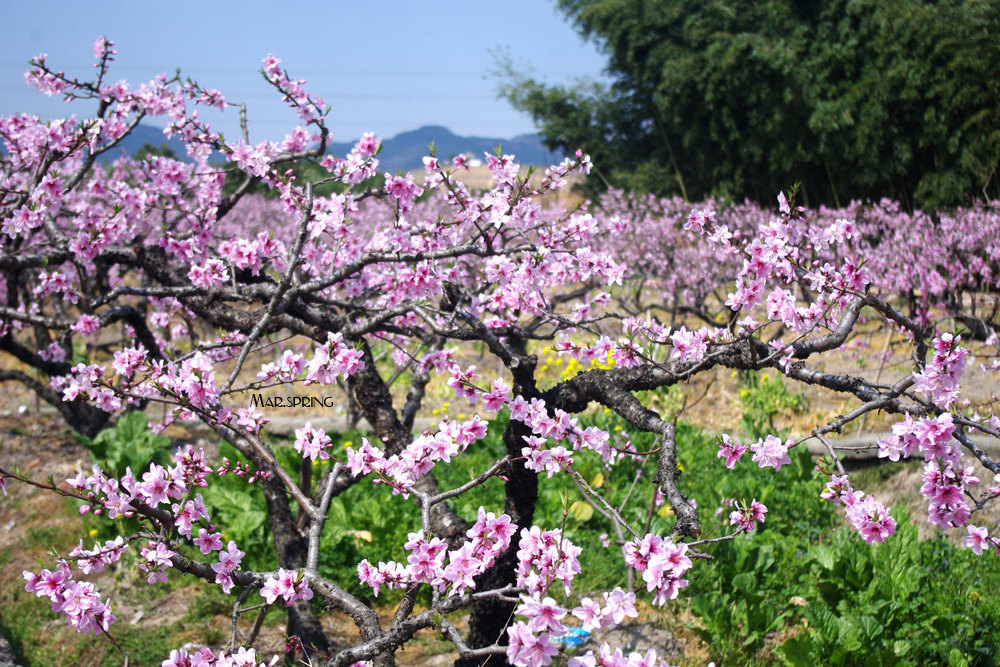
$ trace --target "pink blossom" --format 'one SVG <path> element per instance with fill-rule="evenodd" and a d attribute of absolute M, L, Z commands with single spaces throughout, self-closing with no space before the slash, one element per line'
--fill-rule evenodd
<path fill-rule="evenodd" d="M 603 621 L 604 617 L 601 605 L 593 600 L 589 597 L 583 597 L 580 601 L 580 605 L 572 610 L 572 614 L 582 621 L 582 628 L 587 631 L 593 631 L 603 627 Z"/>
<path fill-rule="evenodd" d="M 167 583 L 167 579 L 166 570 L 173 567 L 171 558 L 175 554 L 162 542 L 150 543 L 142 548 L 140 556 L 143 560 L 139 566 L 141 570 L 147 573 L 147 583 L 152 584 L 156 582 Z"/>
<path fill-rule="evenodd" d="M 487 410 L 497 411 L 503 408 L 509 400 L 510 394 L 509 387 L 499 378 L 494 381 L 491 391 L 483 394 L 482 399 Z"/>
<path fill-rule="evenodd" d="M 967 527 L 968 536 L 964 539 L 964 545 L 972 550 L 976 555 L 980 555 L 984 548 L 988 548 L 990 543 L 988 537 L 988 532 L 986 528 L 978 527 L 969 524 Z"/>
<path fill-rule="evenodd" d="M 528 625 L 530 630 L 535 633 L 552 632 L 556 634 L 562 634 L 566 631 L 560 620 L 567 615 L 567 610 L 559 606 L 553 598 L 549 597 L 539 599 L 527 596 L 521 596 L 522 603 L 517 609 L 515 613 L 528 619 Z"/>
<path fill-rule="evenodd" d="M 507 628 L 508 637 L 507 660 L 516 667 L 540 667 L 550 664 L 553 656 L 558 655 L 558 649 L 551 644 L 548 632 L 536 636 L 524 622 L 518 621 Z"/>
<path fill-rule="evenodd" d="M 328 450 L 333 443 L 323 430 L 312 427 L 311 422 L 307 422 L 305 426 L 295 431 L 295 439 L 293 445 L 296 450 L 301 454 L 304 459 L 308 459 L 315 461 L 318 459 L 329 459 L 330 457 Z"/>
<path fill-rule="evenodd" d="M 862 500 L 847 502 L 847 517 L 862 536 L 868 544 L 884 542 L 886 538 L 896 533 L 896 522 L 889 514 L 887 509 L 872 497 L 868 496 Z"/>
<path fill-rule="evenodd" d="M 750 446 L 750 450 L 754 453 L 752 460 L 758 463 L 760 468 L 767 467 L 772 467 L 777 471 L 784 465 L 792 463 L 787 454 L 790 446 L 793 442 L 782 443 L 780 439 L 773 435 L 769 435 Z"/>
<path fill-rule="evenodd" d="M 196 546 L 198 546 L 202 554 L 208 554 L 214 551 L 222 550 L 221 534 L 217 532 L 210 532 L 201 527 L 198 532 L 198 536 L 192 540 Z"/>
<path fill-rule="evenodd" d="M 670 338 L 673 350 L 670 357 L 677 358 L 682 362 L 698 362 L 704 359 L 707 352 L 707 333 L 704 329 L 692 332 L 682 326 L 679 330 L 674 332 Z"/>
<path fill-rule="evenodd" d="M 285 606 L 292 606 L 296 600 L 310 600 L 313 595 L 306 579 L 296 572 L 279 568 L 277 577 L 269 577 L 261 589 L 261 596 L 265 598 L 268 604 L 274 604 L 278 598 L 282 598 Z"/>
<path fill-rule="evenodd" d="M 728 434 L 722 434 L 717 458 L 725 458 L 725 464 L 727 468 L 734 469 L 736 464 L 747 450 L 748 446 L 743 444 L 738 440 L 732 439 Z"/>
<path fill-rule="evenodd" d="M 227 545 L 226 549 L 219 553 L 220 561 L 212 565 L 212 569 L 218 574 L 233 574 L 239 567 L 245 553 L 239 550 L 234 542 L 230 540 Z"/>
<path fill-rule="evenodd" d="M 636 598 L 633 592 L 626 593 L 619 587 L 617 587 L 609 593 L 604 593 L 605 606 L 602 612 L 604 616 L 610 617 L 615 624 L 621 624 L 626 617 L 636 618 L 639 615 L 634 605 Z"/>
<path fill-rule="evenodd" d="M 755 529 L 757 522 L 764 523 L 764 515 L 768 512 L 767 507 L 760 503 L 755 498 L 748 507 L 744 507 L 730 513 L 730 524 L 746 532 L 751 532 Z"/>

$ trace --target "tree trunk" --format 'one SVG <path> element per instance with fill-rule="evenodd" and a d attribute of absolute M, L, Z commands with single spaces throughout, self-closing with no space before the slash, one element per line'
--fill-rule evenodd
<path fill-rule="evenodd" d="M 538 494 L 538 479 L 537 474 L 525 468 L 521 460 L 510 464 L 506 473 L 508 480 L 505 485 L 505 512 L 518 527 L 518 531 L 507 551 L 500 556 L 492 567 L 476 579 L 477 590 L 487 590 L 514 584 L 516 579 L 517 545 L 521 528 L 531 527 Z M 478 648 L 498 643 L 507 644 L 506 630 L 512 619 L 515 605 L 493 598 L 473 602 L 470 615 L 468 644 L 470 648 Z M 520 458 L 524 441 L 522 436 L 531 435 L 531 429 L 521 422 L 511 421 L 506 430 L 503 438 L 507 453 L 513 458 Z M 494 667 L 507 664 L 503 655 L 492 655 L 486 658 L 461 659 L 455 663 L 455 667 Z"/>
<path fill-rule="evenodd" d="M 283 488 L 265 481 L 262 486 L 267 503 L 269 527 L 272 533 L 279 566 L 288 569 L 298 569 L 305 567 L 308 547 L 306 537 L 297 531 L 287 495 Z M 308 657 L 317 654 L 329 656 L 334 650 L 323 630 L 319 620 L 308 601 L 298 600 L 288 610 L 287 633 L 298 637 Z"/>

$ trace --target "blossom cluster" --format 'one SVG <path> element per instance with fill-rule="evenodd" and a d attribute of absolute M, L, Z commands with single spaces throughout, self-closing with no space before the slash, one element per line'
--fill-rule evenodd
<path fill-rule="evenodd" d="M 411 533 L 405 547 L 411 554 L 407 557 L 408 565 L 392 562 L 379 562 L 375 567 L 365 559 L 357 566 L 360 581 L 371 587 L 376 597 L 384 584 L 388 589 L 405 588 L 416 583 L 427 583 L 442 591 L 448 590 L 450 596 L 460 595 L 466 591 L 476 589 L 475 577 L 485 572 L 508 547 L 517 528 L 507 515 L 502 514 L 498 517 L 480 507 L 476 523 L 467 531 L 468 540 L 458 549 L 447 551 L 447 543 L 436 537 L 428 539 L 423 532 Z"/>
<path fill-rule="evenodd" d="M 26 571 L 22 574 L 26 581 L 25 590 L 34 593 L 40 597 L 48 597 L 51 601 L 52 611 L 66 613 L 67 620 L 78 632 L 98 634 L 107 631 L 117 618 L 111 612 L 110 599 L 103 602 L 93 583 L 73 579 L 71 569 L 66 560 L 59 560 L 54 571 L 44 569 L 38 574 Z"/>
<path fill-rule="evenodd" d="M 507 629 L 508 643 L 506 654 L 510 664 L 520 667 L 534 667 L 550 664 L 553 657 L 559 653 L 558 643 L 565 643 L 563 639 L 572 634 L 572 629 L 562 623 L 570 611 L 558 604 L 552 597 L 525 596 L 514 613 L 528 620 L 515 622 Z M 635 593 L 626 592 L 619 587 L 603 594 L 604 605 L 584 596 L 579 606 L 571 610 L 572 615 L 581 621 L 582 632 L 587 632 L 623 622 L 627 618 L 634 618 L 638 616 Z M 599 665 L 611 667 L 662 667 L 666 665 L 666 661 L 658 661 L 656 649 L 650 649 L 644 654 L 633 652 L 626 656 L 621 648 L 614 648 L 603 642 L 596 654 L 592 650 L 582 655 L 571 657 L 567 664 L 579 667 L 595 667 Z"/>
<path fill-rule="evenodd" d="M 822 495 L 825 498 L 844 505 L 848 520 L 868 544 L 881 543 L 896 532 L 897 524 L 886 508 L 871 496 L 866 496 L 864 492 L 855 490 L 846 476 L 833 475 Z"/>
<path fill-rule="evenodd" d="M 688 546 L 684 543 L 675 543 L 653 534 L 649 534 L 625 546 L 625 561 L 638 572 L 641 572 L 648 591 L 654 592 L 654 603 L 662 605 L 668 600 L 676 599 L 679 591 L 689 583 L 683 576 L 693 565 L 687 554 Z"/>
<path fill-rule="evenodd" d="M 221 651 L 216 653 L 206 646 L 196 651 L 190 652 L 185 649 L 176 649 L 171 651 L 169 657 L 161 663 L 161 667 L 272 667 L 279 662 L 280 656 L 275 656 L 270 660 L 266 662 L 258 658 L 256 650 L 252 648 L 240 647 L 233 651 L 228 653 Z"/>
<path fill-rule="evenodd" d="M 312 592 L 308 585 L 308 581 L 298 573 L 280 568 L 276 577 L 269 577 L 265 582 L 260 592 L 268 604 L 273 604 L 280 598 L 285 606 L 291 606 L 297 600 L 310 600 L 313 596 Z"/>

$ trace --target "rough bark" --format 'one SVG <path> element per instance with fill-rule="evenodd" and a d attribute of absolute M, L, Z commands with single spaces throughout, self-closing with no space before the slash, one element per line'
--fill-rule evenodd
<path fill-rule="evenodd" d="M 269 526 L 272 533 L 279 564 L 286 569 L 300 569 L 305 567 L 308 548 L 307 537 L 298 531 L 291 509 L 288 496 L 279 485 L 266 483 L 262 486 L 267 504 Z M 300 600 L 288 609 L 287 633 L 298 637 L 308 655 L 320 654 L 326 656 L 330 655 L 334 649 L 325 634 L 320 623 L 309 602 Z"/>
<path fill-rule="evenodd" d="M 513 539 L 511 547 L 498 558 L 494 566 L 477 578 L 477 590 L 491 590 L 514 584 L 516 580 L 517 544 L 520 529 L 531 527 L 538 494 L 538 475 L 524 467 L 521 452 L 525 444 L 524 437 L 532 434 L 531 429 L 523 423 L 511 420 L 503 436 L 506 453 L 512 459 L 506 470 L 505 497 L 505 512 L 517 526 L 518 532 Z M 468 645 L 472 650 L 496 644 L 507 645 L 506 627 L 511 623 L 515 605 L 493 597 L 475 600 L 471 608 L 469 627 Z M 537 358 L 527 354 L 525 340 L 509 337 L 503 343 L 495 338 L 484 336 L 493 351 L 504 360 L 514 377 L 514 393 L 529 398 L 538 394 L 533 379 Z M 493 655 L 462 659 L 455 663 L 456 667 L 498 666 L 507 664 L 504 655 Z"/>
<path fill-rule="evenodd" d="M 476 590 L 488 590 L 501 588 L 515 583 L 517 558 L 517 536 L 522 528 L 531 526 L 538 495 L 538 474 L 525 468 L 522 461 L 516 460 L 509 464 L 506 474 L 508 480 L 505 485 L 505 512 L 518 527 L 518 532 L 513 539 L 511 547 L 498 558 L 494 566 L 476 578 Z M 498 643 L 502 645 L 507 644 L 506 629 L 512 619 L 515 605 L 493 597 L 476 600 L 472 605 L 469 625 L 468 646 L 475 649 Z M 507 453 L 512 458 L 521 458 L 521 450 L 524 445 L 523 436 L 532 434 L 530 428 L 519 422 L 511 421 L 503 437 Z M 455 663 L 455 667 L 493 667 L 507 664 L 504 655 L 495 655 L 460 660 Z"/>

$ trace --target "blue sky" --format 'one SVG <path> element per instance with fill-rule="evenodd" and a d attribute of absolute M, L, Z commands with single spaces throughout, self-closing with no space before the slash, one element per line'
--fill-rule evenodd
<path fill-rule="evenodd" d="M 246 102 L 252 140 L 280 140 L 297 120 L 259 75 L 260 61 L 270 52 L 281 58 L 293 77 L 308 79 L 307 88 L 333 106 L 331 126 L 337 141 L 353 140 L 366 130 L 386 137 L 427 124 L 445 125 L 458 134 L 509 138 L 536 130 L 530 118 L 496 97 L 496 51 L 505 51 L 548 83 L 567 83 L 578 77 L 599 78 L 605 61 L 593 44 L 584 42 L 549 0 L 435 0 L 431 2 L 378 0 L 288 2 L 226 1 L 119 2 L 37 2 L 6 3 L 0 33 L 0 115 L 26 111 L 48 118 L 90 114 L 91 108 L 46 97 L 23 83 L 28 59 L 44 51 L 51 67 L 82 78 L 93 72 L 93 41 L 101 34 L 115 41 L 118 55 L 111 74 L 134 85 L 180 66 L 183 74 L 222 91 L 228 100 Z M 232 111 L 210 121 L 231 136 L 239 125 Z"/>

